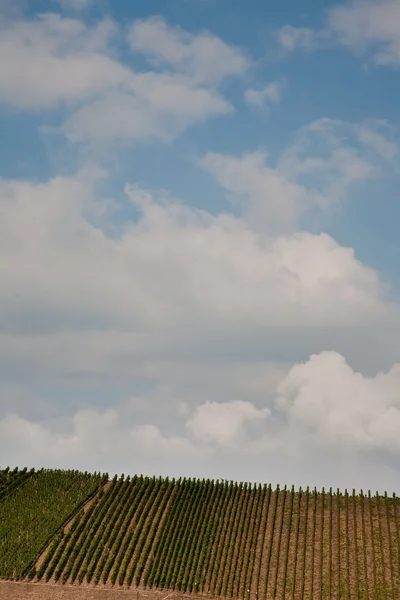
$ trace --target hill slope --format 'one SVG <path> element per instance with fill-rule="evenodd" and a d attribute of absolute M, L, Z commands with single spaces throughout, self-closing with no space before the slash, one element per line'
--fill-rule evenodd
<path fill-rule="evenodd" d="M 80 583 L 169 589 L 242 599 L 267 600 L 271 598 L 294 599 L 369 598 L 398 600 L 400 596 L 400 518 L 399 501 L 396 497 L 317 492 L 272 489 L 268 486 L 186 479 L 175 481 L 143 477 L 107 479 L 107 475 L 92 475 L 69 471 L 43 471 L 19 474 L 20 483 L 0 500 L 0 577 L 76 584 Z"/>

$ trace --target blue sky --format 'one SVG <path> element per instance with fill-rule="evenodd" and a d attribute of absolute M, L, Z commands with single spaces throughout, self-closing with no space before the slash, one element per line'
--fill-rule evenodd
<path fill-rule="evenodd" d="M 0 215 L 0 353 L 1 359 L 0 448 L 7 461 L 123 471 L 178 473 L 315 485 L 393 487 L 393 458 L 400 450 L 399 341 L 400 316 L 399 165 L 400 32 L 397 1 L 391 0 L 270 4 L 259 1 L 205 0 L 114 2 L 82 0 L 24 1 L 12 6 L 0 1 L 2 40 L 0 44 Z M 95 432 L 102 432 L 109 442 L 93 451 Z M 347 474 L 340 471 L 343 451 L 350 457 Z M 324 466 L 314 460 L 316 450 Z"/>
<path fill-rule="evenodd" d="M 119 151 L 120 164 L 116 187 L 121 178 L 133 175 L 143 186 L 165 188 L 196 206 L 201 205 L 214 212 L 227 207 L 219 191 L 193 164 L 195 158 L 210 150 L 225 153 L 236 154 L 262 147 L 267 149 L 273 162 L 290 141 L 294 131 L 316 119 L 325 117 L 352 122 L 374 119 L 388 120 L 395 136 L 399 127 L 398 97 L 400 93 L 398 76 L 391 69 L 367 68 L 364 60 L 339 47 L 330 47 L 318 52 L 296 52 L 284 57 L 276 43 L 276 32 L 287 23 L 300 27 L 321 27 L 325 12 L 337 3 L 324 1 L 316 10 L 312 3 L 303 4 L 301 12 L 290 2 L 272 8 L 260 1 L 249 2 L 245 11 L 241 2 L 179 0 L 170 2 L 128 2 L 100 3 L 83 14 L 87 22 L 94 22 L 107 16 L 126 27 L 131 20 L 162 15 L 168 23 L 193 32 L 208 30 L 228 43 L 241 47 L 252 59 L 254 63 L 241 81 L 229 80 L 222 85 L 228 96 L 235 101 L 235 114 L 221 119 L 216 118 L 187 129 L 173 144 L 157 146 L 145 142 Z M 400 284 L 397 257 L 400 250 L 397 222 L 400 216 L 400 208 L 395 196 L 399 173 L 390 173 L 372 189 L 354 190 L 350 201 L 339 218 L 332 217 L 323 227 L 343 243 L 354 245 L 360 259 L 380 270 L 385 278 L 394 278 Z M 27 114 L 8 106 L 3 109 L 0 119 L 3 143 L 0 149 L 3 178 L 32 177 L 41 179 L 51 176 L 55 169 L 68 171 L 80 160 L 75 149 L 62 148 L 62 140 L 52 143 L 40 132 L 44 114 Z M 278 106 L 268 115 L 249 109 L 243 101 L 243 87 L 271 81 L 285 81 L 285 88 Z M 32 20 L 43 12 L 54 11 L 57 7 L 54 2 L 27 2 L 26 13 Z M 132 56 L 124 45 L 117 42 L 122 62 L 146 70 L 146 63 L 141 56 Z M 46 124 L 58 123 L 61 107 L 55 106 L 45 117 Z M 77 13 L 66 12 L 69 17 Z"/>

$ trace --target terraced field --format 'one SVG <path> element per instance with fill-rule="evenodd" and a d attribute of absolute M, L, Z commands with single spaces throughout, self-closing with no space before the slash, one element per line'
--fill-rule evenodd
<path fill-rule="evenodd" d="M 85 474 L 74 471 L 42 471 L 8 475 L 3 470 L 0 474 L 0 494 L 2 478 L 8 477 L 10 486 L 16 477 L 20 482 L 0 500 L 0 574 L 1 578 L 61 585 L 120 590 L 170 590 L 178 593 L 260 600 L 276 598 L 297 600 L 352 599 L 398 600 L 400 596 L 400 570 L 399 499 L 394 496 L 332 492 L 273 488 L 267 485 L 188 479 L 172 480 L 139 476 L 108 479 L 107 474 Z"/>

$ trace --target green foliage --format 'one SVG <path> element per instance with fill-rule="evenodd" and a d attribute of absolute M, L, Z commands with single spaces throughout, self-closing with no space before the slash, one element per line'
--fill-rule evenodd
<path fill-rule="evenodd" d="M 298 490 L 268 486 L 220 480 L 173 479 L 121 476 L 108 481 L 108 475 L 81 473 L 74 471 L 30 471 L 26 469 L 0 470 L 0 577 L 65 584 L 82 583 L 145 587 L 213 595 L 242 600 L 297 599 L 302 600 L 353 599 L 397 600 L 400 565 L 399 502 L 397 498 L 375 497 L 337 492 Z"/>
<path fill-rule="evenodd" d="M 33 565 L 41 552 L 66 521 L 70 519 L 91 494 L 97 489 L 101 482 L 101 477 L 86 475 L 76 471 L 42 470 L 23 477 L 23 481 L 9 493 L 5 495 L 0 503 L 0 576 L 4 578 L 14 578 L 19 579 L 28 573 L 32 574 Z"/>
<path fill-rule="evenodd" d="M 273 537 L 275 527 L 276 511 L 278 503 L 278 500 L 280 492 L 279 486 L 278 484 L 273 496 L 273 502 L 271 514 L 271 530 L 272 534 L 269 540 L 268 547 L 268 551 L 266 565 L 266 576 L 264 582 L 264 598 L 266 598 L 267 594 L 269 579 L 271 559 L 272 553 Z"/>
<path fill-rule="evenodd" d="M 8 466 L 5 470 L 0 470 L 0 501 L 7 496 L 11 494 L 19 487 L 30 477 L 35 473 L 34 468 L 28 471 L 26 467 L 21 470 L 16 467 L 12 472 Z"/>

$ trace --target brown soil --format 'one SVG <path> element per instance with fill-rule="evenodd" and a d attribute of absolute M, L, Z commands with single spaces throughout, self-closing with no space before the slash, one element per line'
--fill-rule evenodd
<path fill-rule="evenodd" d="M 181 600 L 188 599 L 189 595 L 186 595 L 173 592 L 163 592 L 144 590 L 109 589 L 95 588 L 83 586 L 55 585 L 47 584 L 0 581 L 0 600 L 167 600 Z M 191 594 L 189 599 L 194 600 L 195 596 Z"/>
<path fill-rule="evenodd" d="M 291 597 L 296 583 L 297 573 L 300 565 L 299 561 L 301 553 L 300 551 L 301 547 L 297 543 L 297 530 L 298 522 L 300 525 L 301 511 L 301 502 L 303 494 L 295 493 L 293 500 L 293 509 L 291 527 L 291 531 L 289 541 L 289 553 L 287 566 L 287 570 L 290 575 L 286 583 L 286 596 Z M 299 530 L 299 536 L 300 534 L 300 528 Z"/>
<path fill-rule="evenodd" d="M 214 591 L 218 584 L 218 582 L 222 582 L 222 593 L 228 585 L 229 570 L 228 559 L 231 548 L 235 543 L 236 528 L 239 520 L 236 517 L 236 523 L 233 522 L 233 516 L 236 506 L 238 507 L 236 515 L 240 516 L 242 506 L 245 494 L 244 492 L 240 492 L 235 499 L 235 503 L 232 508 L 231 518 L 228 522 L 228 527 L 227 536 L 220 561 L 219 567 L 217 566 L 218 571 L 216 575 L 213 590 Z"/>
<path fill-rule="evenodd" d="M 332 496 L 325 494 L 323 513 L 321 495 L 309 494 L 306 508 L 307 493 L 294 494 L 292 512 L 290 489 L 286 494 L 274 492 L 260 495 L 264 502 L 257 503 L 259 490 L 239 492 L 235 498 L 236 514 L 231 497 L 223 520 L 214 524 L 215 506 L 207 500 L 197 521 L 193 524 L 195 533 L 187 561 L 183 559 L 181 573 L 202 573 L 204 578 L 211 583 L 206 597 L 215 597 L 221 583 L 223 597 L 242 597 L 246 600 L 270 600 L 274 597 L 280 600 L 365 600 L 376 597 L 392 600 L 400 600 L 400 514 L 397 500 L 380 498 L 357 497 L 354 503 L 352 496 Z M 162 600 L 166 598 L 184 598 L 190 595 L 168 590 L 155 592 L 139 587 L 139 599 L 136 586 L 130 589 L 101 585 L 68 586 L 31 583 L 24 587 L 21 583 L 0 582 L 0 599 L 39 598 L 46 600 L 61 600 L 69 598 L 73 600 L 109 600 L 127 597 L 137 600 Z M 142 551 L 151 543 L 154 550 L 175 492 L 149 516 L 140 534 L 134 557 L 139 558 Z M 152 518 L 156 529 L 154 541 L 146 539 L 146 524 Z M 131 536 L 138 524 L 139 511 L 126 527 L 125 536 Z M 206 543 L 209 563 L 197 564 L 202 555 L 200 551 Z M 205 521 L 213 536 L 203 538 L 206 532 Z M 205 594 L 193 594 L 190 598 L 206 598 Z M 150 563 L 151 553 L 147 560 L 143 575 Z M 149 500 L 146 496 L 141 499 L 141 505 Z M 172 565 L 173 569 L 178 573 L 178 565 Z M 174 555 L 172 550 L 165 563 Z"/>
<path fill-rule="evenodd" d="M 50 541 L 40 555 L 36 562 L 36 569 L 38 570 L 41 566 L 46 556 L 52 542 L 52 539 Z M 85 514 L 86 513 L 95 500 L 98 495 L 100 488 L 98 488 L 91 496 L 87 501 L 82 508 Z M 71 517 L 64 526 L 64 533 L 67 533 L 70 529 L 75 519 L 79 513 L 81 509 Z M 103 490 L 104 494 L 108 489 L 113 481 L 108 481 L 101 486 L 100 486 Z"/>
<path fill-rule="evenodd" d="M 239 514 L 238 527 L 234 540 L 234 550 L 231 563 L 227 565 L 227 570 L 229 577 L 227 591 L 225 595 L 230 597 L 235 595 L 235 585 L 237 582 L 235 575 L 239 566 L 239 557 L 241 548 L 245 541 L 242 537 L 243 527 L 248 516 L 248 510 L 253 497 L 253 495 L 247 490 L 245 494 L 244 502 Z M 232 594 L 229 592 L 232 588 Z"/>
<path fill-rule="evenodd" d="M 163 513 L 160 520 L 158 525 L 156 534 L 152 545 L 153 549 L 157 547 L 157 544 L 160 536 L 163 529 L 164 522 L 174 498 L 176 494 L 176 487 L 172 492 L 164 508 L 162 509 Z M 153 557 L 154 550 L 152 550 L 151 550 L 147 559 L 145 567 L 143 571 L 145 573 Z M 157 514 L 159 514 L 161 509 L 160 507 Z"/>
<path fill-rule="evenodd" d="M 399 524 L 396 520 L 396 504 L 394 500 L 390 498 L 389 508 L 390 506 L 389 514 L 391 526 L 392 550 L 392 556 L 394 572 L 394 578 L 395 590 L 400 590 L 400 547 Z"/>
<path fill-rule="evenodd" d="M 278 495 L 278 499 L 275 520 L 275 525 L 272 543 L 272 548 L 269 572 L 267 592 L 266 600 L 274 599 L 275 597 L 274 590 L 279 567 L 279 555 L 281 551 L 281 540 L 280 533 L 282 520 L 284 516 L 285 504 L 287 500 L 287 495 L 281 490 Z"/>
<path fill-rule="evenodd" d="M 250 587 L 249 575 L 252 568 L 251 561 L 254 557 L 255 544 L 254 541 L 254 527 L 259 520 L 257 519 L 260 496 L 261 492 L 257 490 L 255 494 L 253 504 L 251 508 L 248 508 L 248 513 L 247 517 L 248 521 L 245 525 L 242 542 L 245 546 L 245 553 L 239 580 L 238 585 L 238 596 L 244 598 L 248 598 Z"/>
<path fill-rule="evenodd" d="M 364 598 L 368 598 L 366 577 L 365 568 L 365 560 L 364 545 L 365 541 L 362 528 L 362 509 L 361 498 L 356 498 L 356 525 L 357 535 L 355 539 L 357 547 L 358 563 L 358 585 L 359 593 L 360 597 Z"/>
<path fill-rule="evenodd" d="M 283 526 L 280 546 L 280 550 L 277 571 L 277 590 L 276 597 L 281 598 L 283 593 L 284 585 L 286 585 L 285 592 L 287 592 L 291 587 L 291 578 L 293 571 L 287 571 L 286 578 L 286 584 L 284 584 L 286 561 L 287 557 L 289 565 L 289 555 L 295 553 L 290 551 L 289 543 L 291 534 L 293 532 L 296 519 L 296 515 L 293 511 L 296 506 L 296 495 L 293 499 L 293 507 L 291 507 L 291 498 L 290 491 L 287 492 L 283 518 Z M 291 549 L 295 549 L 293 545 Z"/>
<path fill-rule="evenodd" d="M 315 530 L 314 527 L 314 519 L 315 501 L 316 501 L 314 493 L 310 493 L 308 501 L 307 527 L 306 548 L 306 558 L 304 578 L 304 598 L 308 598 L 312 597 L 313 581 L 314 577 L 315 549 L 313 554 L 314 541 L 317 531 L 317 524 L 315 521 Z M 316 512 L 316 521 L 317 521 L 318 516 Z"/>
<path fill-rule="evenodd" d="M 220 521 L 217 532 L 216 542 L 213 547 L 210 560 L 209 567 L 209 577 L 207 578 L 207 582 L 204 588 L 206 592 L 210 593 L 213 588 L 214 583 L 214 578 L 215 566 L 217 562 L 216 558 L 221 556 L 222 546 L 222 540 L 225 533 L 226 525 L 225 519 L 222 511 L 221 510 Z M 232 509 L 233 497 L 233 493 L 227 498 L 225 499 L 224 506 L 225 507 L 227 501 L 227 507 L 228 513 L 229 515 Z"/>
<path fill-rule="evenodd" d="M 258 491 L 258 503 L 255 515 L 254 514 L 253 533 L 253 542 L 251 551 L 252 553 L 248 568 L 247 579 L 245 583 L 245 595 L 246 599 L 249 595 L 253 596 L 255 592 L 257 583 L 257 577 L 259 562 L 260 543 L 259 542 L 264 520 L 263 516 L 264 510 L 263 502 L 264 496 L 264 491 Z M 250 593 L 246 591 L 250 589 Z"/>
<path fill-rule="evenodd" d="M 254 561 L 253 579 L 250 588 L 250 596 L 257 599 L 260 597 L 259 584 L 260 572 L 260 560 L 264 559 L 262 555 L 264 546 L 264 531 L 267 517 L 268 499 L 271 491 L 267 491 L 264 497 L 264 501 L 261 508 L 261 513 L 259 517 L 259 527 L 256 545 Z"/>
<path fill-rule="evenodd" d="M 307 547 L 306 543 L 307 537 L 307 526 L 309 531 L 310 524 L 307 519 L 308 511 L 306 511 L 307 497 L 306 493 L 304 490 L 301 496 L 299 509 L 300 513 L 299 516 L 300 520 L 299 525 L 299 533 L 297 553 L 296 574 L 293 584 L 294 586 L 294 594 L 301 599 L 303 580 L 303 563 L 304 565 L 307 554 Z"/>
<path fill-rule="evenodd" d="M 98 495 L 99 491 L 99 487 L 92 495 L 84 505 L 82 508 L 83 508 L 84 513 L 86 513 L 95 500 Z M 64 533 L 67 533 L 70 529 L 76 517 L 76 514 L 74 514 L 65 525 L 64 528 Z M 103 490 L 104 494 L 107 491 L 110 486 L 112 482 L 113 481 L 107 481 L 106 483 L 101 486 Z M 80 512 L 81 508 L 80 510 L 77 512 Z"/>

